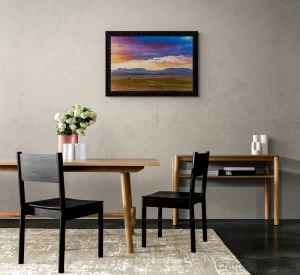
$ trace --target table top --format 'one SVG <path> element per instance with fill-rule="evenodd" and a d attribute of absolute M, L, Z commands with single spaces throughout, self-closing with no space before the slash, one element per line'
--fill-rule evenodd
<path fill-rule="evenodd" d="M 80 166 L 89 167 L 93 166 L 93 167 L 97 166 L 104 167 L 112 166 L 131 167 L 136 166 L 134 167 L 156 166 L 160 166 L 160 164 L 156 159 L 138 158 L 112 159 L 101 158 L 97 159 L 78 160 L 70 161 L 64 161 L 63 165 L 66 166 Z M 0 166 L 15 166 L 17 165 L 16 160 L 6 161 L 1 161 L 0 159 Z"/>

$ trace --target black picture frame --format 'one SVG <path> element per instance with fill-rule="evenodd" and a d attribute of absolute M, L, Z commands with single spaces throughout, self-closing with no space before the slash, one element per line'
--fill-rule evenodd
<path fill-rule="evenodd" d="M 198 96 L 198 39 L 198 31 L 106 31 L 106 96 L 183 96 L 194 97 Z M 121 91 L 123 90 L 115 91 L 112 90 L 111 79 L 112 79 L 111 72 L 111 38 L 114 36 L 177 36 L 190 36 L 193 38 L 192 53 L 193 54 L 192 61 L 192 91 L 176 91 L 172 90 L 168 91 L 144 91 Z"/>

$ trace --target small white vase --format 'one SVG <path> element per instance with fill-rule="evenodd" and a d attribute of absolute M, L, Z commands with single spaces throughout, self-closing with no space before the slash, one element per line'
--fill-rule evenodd
<path fill-rule="evenodd" d="M 75 144 L 75 160 L 86 160 L 87 158 L 86 147 L 87 149 L 86 143 L 77 143 L 79 144 Z"/>
<path fill-rule="evenodd" d="M 63 146 L 63 160 L 67 160 L 70 161 L 75 159 L 75 148 L 74 144 L 72 144 L 64 143 Z"/>
<path fill-rule="evenodd" d="M 260 142 L 260 140 L 259 135 L 253 135 L 253 142 Z"/>
<path fill-rule="evenodd" d="M 260 155 L 261 153 L 261 147 L 262 149 L 261 144 L 260 142 L 252 142 L 251 145 L 251 154 L 254 155 Z"/>
<path fill-rule="evenodd" d="M 268 153 L 268 139 L 267 135 L 260 135 L 260 140 L 262 149 L 261 150 L 262 154 L 267 155 Z"/>

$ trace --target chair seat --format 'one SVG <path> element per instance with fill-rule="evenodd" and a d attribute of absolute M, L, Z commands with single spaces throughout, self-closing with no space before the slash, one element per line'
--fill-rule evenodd
<path fill-rule="evenodd" d="M 59 198 L 55 198 L 53 199 L 49 199 L 31 202 L 29 202 L 26 204 L 32 207 L 47 209 L 59 210 L 60 208 L 60 200 Z M 98 204 L 102 204 L 103 202 L 104 201 L 99 201 L 83 200 L 75 199 L 65 198 L 65 205 L 66 209 L 88 206 L 94 206 Z"/>
<path fill-rule="evenodd" d="M 155 193 L 148 195 L 142 197 L 144 202 L 146 206 L 153 207 L 175 208 L 189 209 L 190 205 L 190 193 L 188 192 L 180 192 L 164 191 L 160 191 Z M 199 193 L 195 193 L 193 199 L 193 204 L 196 204 L 202 202 L 202 194 Z"/>
<path fill-rule="evenodd" d="M 188 192 L 180 192 L 164 191 L 160 191 L 149 195 L 143 196 L 143 198 L 156 199 L 174 199 L 185 200 L 189 200 L 190 198 L 190 193 Z M 200 193 L 195 193 L 194 195 L 194 199 L 198 200 L 201 199 L 202 194 Z"/>

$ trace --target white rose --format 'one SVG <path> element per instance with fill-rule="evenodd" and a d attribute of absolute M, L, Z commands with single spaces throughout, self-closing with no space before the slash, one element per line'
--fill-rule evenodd
<path fill-rule="evenodd" d="M 54 120 L 59 121 L 60 114 L 59 111 L 56 115 L 55 113 Z"/>
<path fill-rule="evenodd" d="M 95 121 L 94 120 L 90 120 L 89 123 L 89 125 L 91 125 L 95 123 Z"/>
<path fill-rule="evenodd" d="M 67 125 L 68 124 L 72 124 L 73 122 L 73 118 L 70 118 L 66 120 Z"/>
<path fill-rule="evenodd" d="M 96 119 L 97 117 L 97 113 L 93 112 L 90 112 L 90 113 L 89 117 L 93 119 Z"/>
<path fill-rule="evenodd" d="M 66 118 L 64 113 L 61 113 L 59 119 L 60 122 L 65 122 Z"/>
<path fill-rule="evenodd" d="M 59 129 L 63 131 L 66 127 L 66 124 L 62 122 L 59 122 L 57 125 Z"/>
<path fill-rule="evenodd" d="M 80 117 L 81 113 L 81 110 L 75 110 L 74 113 L 74 117 Z"/>
<path fill-rule="evenodd" d="M 82 123 L 81 121 L 80 126 L 85 130 L 88 125 L 87 123 L 83 122 Z"/>
<path fill-rule="evenodd" d="M 69 126 L 72 131 L 75 131 L 77 127 L 75 126 L 77 125 L 71 124 Z"/>
<path fill-rule="evenodd" d="M 76 110 L 80 110 L 81 108 L 82 107 L 78 104 L 75 104 L 75 108 Z"/>
<path fill-rule="evenodd" d="M 60 122 L 64 122 L 66 120 L 65 115 L 66 114 L 60 113 L 58 112 L 54 117 L 55 120 Z"/>
<path fill-rule="evenodd" d="M 76 133 L 82 136 L 85 136 L 85 134 L 82 128 L 78 128 L 80 129 L 76 129 Z"/>
<path fill-rule="evenodd" d="M 80 116 L 82 119 L 86 119 L 88 116 L 88 114 L 86 114 L 90 112 L 83 112 L 85 113 L 81 113 Z"/>

